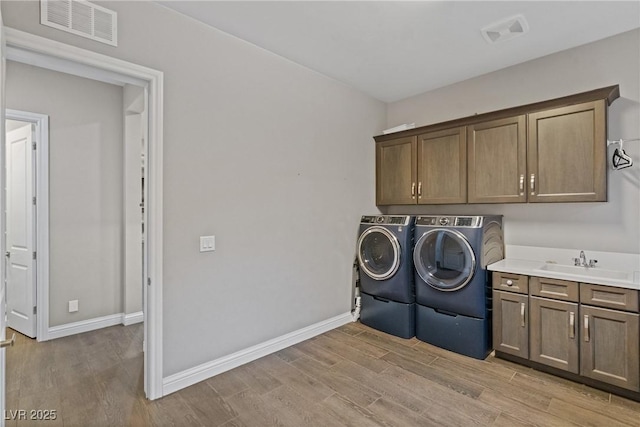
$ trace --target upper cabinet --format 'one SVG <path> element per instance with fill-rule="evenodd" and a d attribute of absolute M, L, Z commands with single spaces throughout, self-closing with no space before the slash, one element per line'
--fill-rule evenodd
<path fill-rule="evenodd" d="M 411 136 L 383 142 L 376 145 L 376 201 L 378 205 L 403 205 L 416 203 L 416 137 Z"/>
<path fill-rule="evenodd" d="M 425 204 L 446 204 L 466 202 L 467 169 L 466 164 L 467 153 L 465 127 L 459 127 L 426 133 L 417 136 L 394 139 L 376 144 L 376 199 L 378 205 Z"/>
<path fill-rule="evenodd" d="M 469 178 L 468 191 L 468 203 L 499 203 L 526 202 L 525 184 L 526 166 L 526 115 L 517 116 L 477 123 L 467 126 L 468 144 L 468 174 Z"/>
<path fill-rule="evenodd" d="M 531 202 L 569 202 L 606 201 L 606 108 L 604 99 L 586 103 L 532 113 L 528 115 L 528 145 L 527 156 L 529 189 L 527 198 Z"/>
<path fill-rule="evenodd" d="M 417 204 L 448 204 L 465 203 L 467 198 L 467 138 L 465 127 L 456 127 L 449 129 L 425 133 L 418 136 L 417 165 Z"/>
<path fill-rule="evenodd" d="M 606 143 L 607 139 L 607 106 L 620 95 L 618 86 L 612 86 L 584 93 L 404 131 L 397 134 L 376 137 L 376 192 L 378 205 L 484 203 L 566 202 L 606 201 L 607 187 Z"/>

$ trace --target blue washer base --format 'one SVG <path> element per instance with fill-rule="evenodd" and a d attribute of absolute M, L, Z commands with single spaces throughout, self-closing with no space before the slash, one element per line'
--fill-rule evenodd
<path fill-rule="evenodd" d="M 416 337 L 420 340 L 457 353 L 477 359 L 484 360 L 492 350 L 491 337 L 491 320 L 474 318 L 461 315 L 452 315 L 439 312 L 432 308 L 416 304 Z"/>
<path fill-rule="evenodd" d="M 411 338 L 415 336 L 415 303 L 403 303 L 384 299 L 370 295 L 365 293 L 361 293 L 361 305 L 360 322 L 363 324 L 392 335 L 403 338 Z"/>

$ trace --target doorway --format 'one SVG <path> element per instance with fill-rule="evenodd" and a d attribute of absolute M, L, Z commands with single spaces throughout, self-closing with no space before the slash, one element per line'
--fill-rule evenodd
<path fill-rule="evenodd" d="M 145 230 L 143 259 L 144 295 L 144 348 L 145 394 L 150 399 L 155 399 L 163 396 L 162 377 L 162 172 L 162 89 L 163 74 L 158 71 L 36 36 L 6 28 L 5 33 L 7 49 L 7 59 L 97 80 L 120 84 L 134 84 L 143 88 L 148 108 L 146 116 L 147 141 L 145 154 L 146 166 L 144 170 L 146 207 L 144 215 Z"/>
<path fill-rule="evenodd" d="M 9 327 L 31 338 L 47 340 L 47 324 L 41 320 L 48 318 L 48 270 L 49 254 L 48 227 L 49 223 L 48 170 L 48 150 L 49 116 L 41 114 L 7 109 L 5 113 L 6 119 L 6 175 L 7 179 L 6 236 L 7 240 L 5 279 L 7 286 L 7 319 Z"/>

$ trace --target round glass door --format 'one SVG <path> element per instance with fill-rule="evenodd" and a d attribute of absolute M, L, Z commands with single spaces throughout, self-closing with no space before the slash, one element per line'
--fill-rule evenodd
<path fill-rule="evenodd" d="M 436 289 L 444 291 L 454 291 L 463 287 L 473 278 L 476 262 L 475 256 L 471 247 L 465 237 L 460 233 L 454 230 L 442 229 L 434 229 L 422 235 L 416 243 L 414 251 L 414 265 L 418 274 L 427 284 Z"/>
<path fill-rule="evenodd" d="M 359 238 L 357 247 L 358 251 L 357 255 L 361 269 L 370 277 L 376 280 L 384 280 L 393 276 L 399 268 L 400 262 L 400 246 L 397 238 L 386 229 L 382 227 L 375 226 L 366 230 Z"/>

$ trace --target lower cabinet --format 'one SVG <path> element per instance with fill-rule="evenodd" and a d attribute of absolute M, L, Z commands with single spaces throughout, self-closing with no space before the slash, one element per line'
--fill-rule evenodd
<path fill-rule="evenodd" d="M 511 355 L 576 375 L 571 379 L 587 378 L 635 392 L 631 395 L 640 400 L 640 312 L 638 308 L 640 296 L 637 290 L 526 276 L 517 277 L 513 274 L 493 272 L 493 340 L 494 348 L 498 354 Z M 524 283 L 529 285 L 519 286 L 505 287 L 504 283 Z"/>
<path fill-rule="evenodd" d="M 494 349 L 506 353 L 524 358 L 528 358 L 529 354 L 528 304 L 528 295 L 501 291 L 494 291 L 493 296 L 493 335 Z"/>
<path fill-rule="evenodd" d="M 580 375 L 615 385 L 627 389 L 637 391 L 640 387 L 640 347 L 639 343 L 640 333 L 640 314 L 630 313 L 595 307 L 581 306 L 581 328 L 582 334 Z"/>
<path fill-rule="evenodd" d="M 533 296 L 529 298 L 530 308 L 530 360 L 570 372 L 579 374 L 579 337 L 577 332 L 578 304 L 553 300 Z"/>

